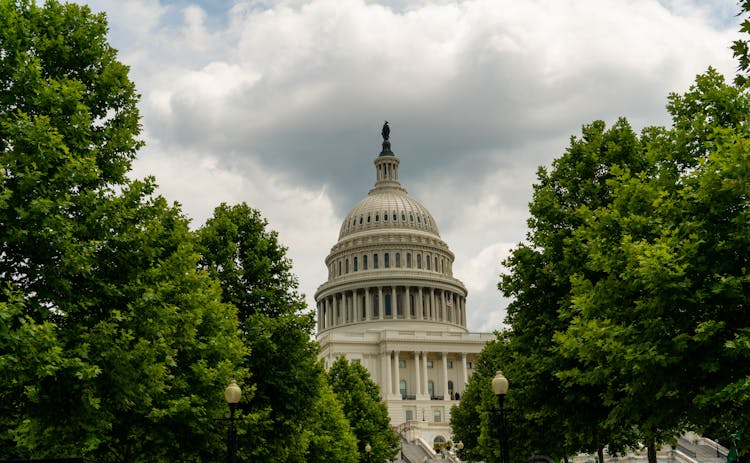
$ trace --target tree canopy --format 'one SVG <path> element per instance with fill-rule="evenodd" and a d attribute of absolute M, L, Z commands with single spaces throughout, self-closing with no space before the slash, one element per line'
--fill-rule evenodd
<path fill-rule="evenodd" d="M 650 462 L 655 462 L 657 446 L 668 443 L 685 430 L 696 430 L 720 439 L 742 434 L 749 426 L 747 413 L 750 387 L 749 298 L 750 215 L 748 133 L 749 97 L 747 87 L 728 84 L 714 69 L 707 70 L 686 93 L 669 95 L 667 108 L 672 116 L 671 127 L 647 127 L 637 136 L 623 118 L 607 130 L 603 122 L 587 124 L 549 171 L 540 169 L 530 209 L 529 234 L 504 263 L 509 270 L 498 287 L 513 300 L 508 309 L 508 325 L 500 355 L 488 355 L 511 381 L 510 401 L 516 407 L 517 425 L 525 430 L 524 445 L 559 458 L 581 451 L 616 453 L 646 444 Z M 481 413 L 490 413 L 492 404 L 478 400 L 461 402 L 481 411 L 473 420 L 462 409 L 455 412 L 458 436 L 468 441 L 476 438 L 480 450 L 488 432 L 481 425 Z M 738 441 L 739 452 L 750 451 L 750 442 Z M 550 442 L 545 448 L 537 448 L 540 433 Z M 544 428 L 524 427 L 535 420 Z M 473 398 L 473 383 L 464 398 Z M 482 457 L 492 461 L 491 448 Z"/>
<path fill-rule="evenodd" d="M 219 285 L 198 267 L 198 257 L 187 221 L 178 208 L 155 194 L 154 180 L 132 181 L 125 176 L 140 144 L 137 96 L 126 67 L 116 60 L 116 52 L 106 43 L 106 19 L 82 6 L 49 1 L 42 7 L 31 1 L 0 1 L 0 213 L 0 312 L 2 316 L 0 370 L 0 458 L 85 457 L 105 462 L 209 459 L 224 446 L 216 419 L 227 408 L 221 393 L 229 378 L 244 379 L 242 361 L 247 352 L 239 336 L 235 307 L 222 302 Z"/>
<path fill-rule="evenodd" d="M 344 413 L 349 421 L 357 441 L 357 447 L 359 451 L 359 461 L 384 462 L 393 459 L 398 452 L 399 436 L 390 428 L 390 420 L 386 406 L 381 400 L 379 387 L 371 378 L 366 368 L 357 362 L 349 362 L 345 357 L 338 357 L 328 371 L 328 381 L 343 407 Z M 365 454 L 365 447 L 368 443 L 371 447 L 371 452 L 369 456 Z"/>

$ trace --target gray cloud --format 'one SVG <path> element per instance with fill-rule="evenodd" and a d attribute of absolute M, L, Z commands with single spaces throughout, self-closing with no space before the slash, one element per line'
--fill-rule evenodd
<path fill-rule="evenodd" d="M 712 64 L 727 73 L 735 68 L 728 47 L 736 28 L 723 5 L 674 0 L 554 2 L 467 1 L 459 2 L 415 1 L 378 2 L 321 0 L 284 2 L 208 2 L 133 0 L 122 3 L 95 1 L 92 7 L 107 10 L 112 28 L 111 37 L 143 95 L 141 106 L 148 147 L 141 155 L 137 173 L 155 173 L 166 196 L 181 202 L 198 226 L 210 212 L 210 203 L 246 201 L 262 210 L 290 248 L 304 291 L 310 296 L 325 277 L 323 258 L 337 237 L 338 225 L 346 212 L 364 196 L 374 181 L 373 158 L 379 153 L 382 120 L 391 121 L 393 150 L 401 157 L 401 178 L 406 188 L 432 211 L 447 242 L 457 254 L 456 266 L 473 282 L 471 328 L 495 329 L 505 303 L 495 289 L 502 254 L 524 237 L 527 208 L 537 167 L 559 156 L 583 123 L 626 116 L 636 128 L 669 122 L 664 107 L 668 91 L 685 91 L 695 76 Z"/>

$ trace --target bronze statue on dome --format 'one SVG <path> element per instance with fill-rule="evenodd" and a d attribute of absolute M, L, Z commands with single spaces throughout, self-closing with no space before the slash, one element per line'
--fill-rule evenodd
<path fill-rule="evenodd" d="M 385 121 L 385 122 L 382 129 L 381 134 L 385 142 L 389 140 L 390 131 L 390 128 L 388 124 L 388 121 Z"/>

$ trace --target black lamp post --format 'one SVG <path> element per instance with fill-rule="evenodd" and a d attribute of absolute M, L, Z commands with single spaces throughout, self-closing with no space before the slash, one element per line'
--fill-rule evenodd
<path fill-rule="evenodd" d="M 504 398 L 509 388 L 509 383 L 500 370 L 498 370 L 492 381 L 492 387 L 493 391 L 498 398 L 499 406 L 500 421 L 499 425 L 501 434 L 500 438 L 501 448 L 501 463 L 510 463 L 509 454 L 508 425 L 507 414 L 508 410 L 504 406 Z"/>
<path fill-rule="evenodd" d="M 241 390 L 234 379 L 231 381 L 224 391 L 225 397 L 230 409 L 229 426 L 227 438 L 227 461 L 230 463 L 237 463 L 237 452 L 238 448 L 237 441 L 237 435 L 235 423 L 235 411 L 240 400 L 241 396 Z"/>

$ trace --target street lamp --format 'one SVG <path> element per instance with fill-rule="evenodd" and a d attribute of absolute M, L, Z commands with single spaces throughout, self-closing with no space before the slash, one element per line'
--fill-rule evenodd
<path fill-rule="evenodd" d="M 504 407 L 504 398 L 508 391 L 509 387 L 509 382 L 499 369 L 492 381 L 492 387 L 494 394 L 498 397 L 500 418 L 500 427 L 501 435 L 500 439 L 501 447 L 501 463 L 509 463 L 509 450 L 507 412 L 509 410 Z"/>
<path fill-rule="evenodd" d="M 366 457 L 366 461 L 370 462 L 370 454 L 372 450 L 372 448 L 370 444 L 368 443 L 367 442 L 364 448 L 364 449 Z"/>
<path fill-rule="evenodd" d="M 241 396 L 241 389 L 233 378 L 224 391 L 225 398 L 229 406 L 230 411 L 229 426 L 227 440 L 227 461 L 230 463 L 237 463 L 237 452 L 238 448 L 237 443 L 237 434 L 235 424 L 235 411 L 240 400 Z"/>

